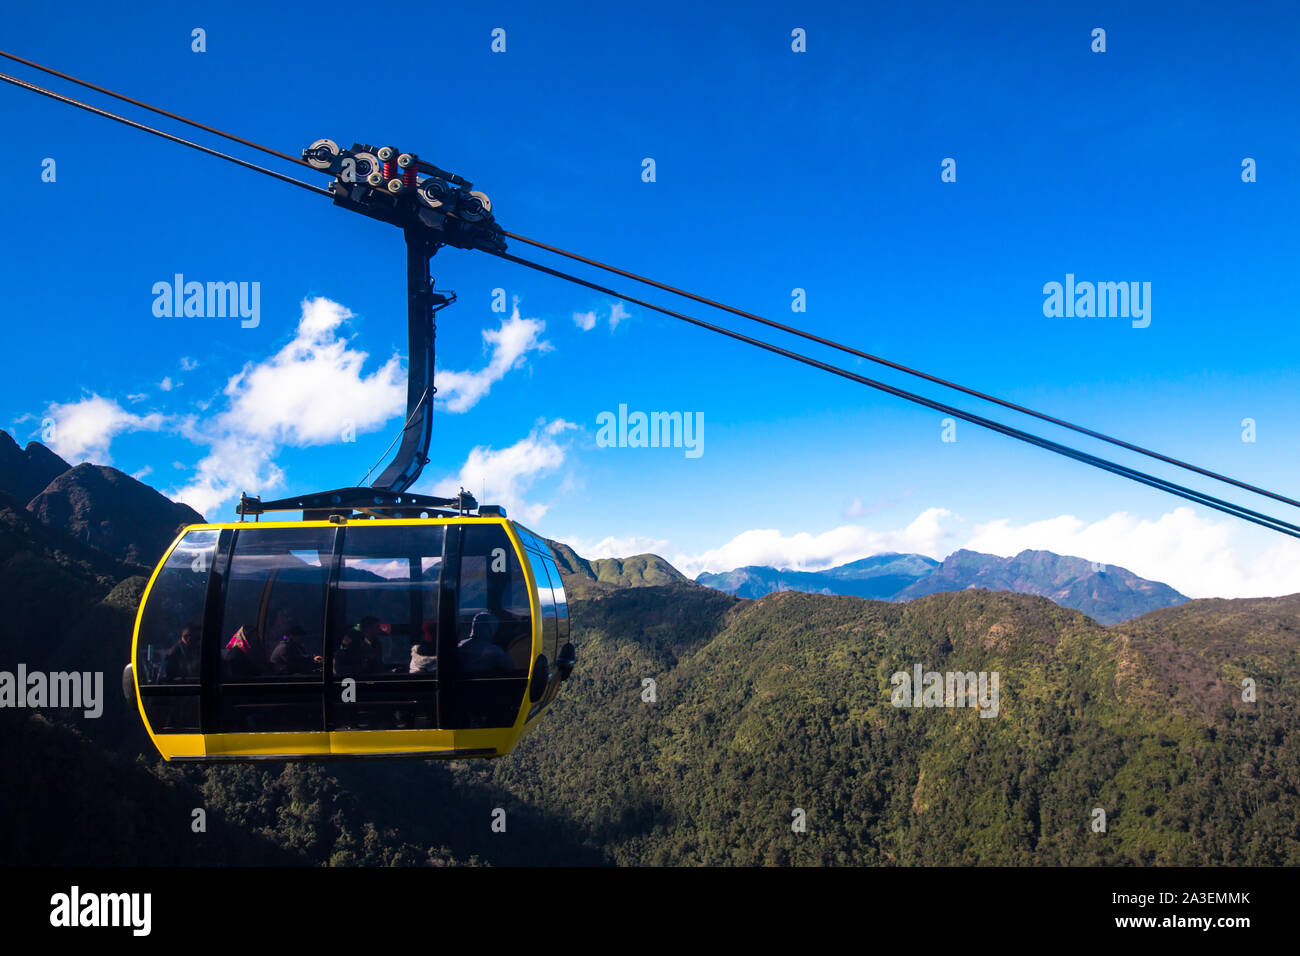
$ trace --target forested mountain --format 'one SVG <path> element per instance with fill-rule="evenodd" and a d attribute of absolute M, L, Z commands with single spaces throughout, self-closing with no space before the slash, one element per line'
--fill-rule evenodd
<path fill-rule="evenodd" d="M 82 463 L 57 477 L 28 504 L 28 509 L 44 523 L 59 528 L 109 554 L 136 563 L 152 566 L 184 525 L 204 522 L 203 516 L 187 506 L 173 502 L 143 483 L 113 468 Z"/>
<path fill-rule="evenodd" d="M 657 555 L 644 554 L 626 558 L 584 559 L 568 545 L 555 541 L 547 540 L 553 552 L 567 591 L 574 597 L 586 597 L 604 593 L 616 588 L 680 584 L 689 586 L 693 583 L 668 562 Z"/>
<path fill-rule="evenodd" d="M 634 567 L 621 587 L 559 550 L 557 557 L 594 589 L 570 604 L 579 665 L 546 720 L 506 758 L 489 762 L 384 762 L 186 766 L 162 764 L 117 688 L 145 570 L 39 521 L 17 498 L 0 496 L 0 672 L 27 667 L 104 673 L 104 715 L 93 721 L 71 712 L 0 709 L 1 796 L 11 821 L 0 841 L 0 863 L 511 864 L 1300 864 L 1300 598 L 1188 602 L 1109 627 L 1042 597 L 977 589 L 933 594 L 902 603 L 784 591 L 751 601 L 689 583 L 652 584 Z M 967 707 L 895 707 L 896 675 L 923 671 L 998 674 L 996 717 Z M 489 828 L 497 807 L 507 811 L 507 833 Z M 206 811 L 207 833 L 192 832 L 193 810 Z"/>

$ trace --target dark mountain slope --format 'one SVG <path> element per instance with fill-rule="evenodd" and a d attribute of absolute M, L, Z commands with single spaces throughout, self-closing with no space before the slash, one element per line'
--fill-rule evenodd
<path fill-rule="evenodd" d="M 8 433 L 0 430 L 0 490 L 19 500 L 24 505 L 43 490 L 52 481 L 71 467 L 66 461 L 40 443 L 32 441 L 22 450 Z"/>
<path fill-rule="evenodd" d="M 122 866 L 141 865 L 303 865 L 314 861 L 270 835 L 240 827 L 205 800 L 199 789 L 169 768 L 156 768 L 107 751 L 73 728 L 27 711 L 0 711 L 0 757 L 7 771 L 0 775 L 0 795 L 9 823 L 0 835 L 0 865 Z M 205 808 L 207 833 L 194 833 L 191 827 L 193 809 Z M 108 688 L 119 702 L 122 698 L 115 685 Z"/>
<path fill-rule="evenodd" d="M 172 502 L 150 487 L 113 468 L 83 464 L 59 476 L 31 501 L 29 508 L 43 523 L 67 532 L 71 536 L 118 558 L 152 568 L 183 525 L 205 522 L 203 517 L 187 506 Z"/>

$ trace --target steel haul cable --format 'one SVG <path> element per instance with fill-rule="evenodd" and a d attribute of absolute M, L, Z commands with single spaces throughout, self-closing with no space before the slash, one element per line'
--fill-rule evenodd
<path fill-rule="evenodd" d="M 1028 443 L 1291 536 L 1300 537 L 1299 526 L 1003 424 L 758 339 L 670 310 L 508 253 L 494 252 L 498 257 L 650 309 L 799 362 L 953 416 Z M 655 287 L 944 386 L 1267 497 L 1298 507 L 1298 501 L 1001 399 L 810 333 L 513 233 L 503 232 L 505 236 Z M 230 162 L 325 196 L 333 196 L 332 192 L 2 73 L 0 80 Z M 292 162 L 307 165 L 303 160 L 76 78 L 1 50 L 0 55 L 148 110 Z"/>
<path fill-rule="evenodd" d="M 492 252 L 495 256 L 672 317 L 773 353 L 927 407 L 1110 472 L 1294 537 L 1300 538 L 1300 526 L 1296 525 L 1117 463 L 1106 460 L 943 403 L 887 384 L 756 338 L 618 292 L 609 288 L 505 252 Z"/>
<path fill-rule="evenodd" d="M 178 114 L 144 102 L 5 51 L 0 50 L 0 56 L 35 69 L 142 108 L 288 161 L 309 166 L 301 157 L 296 157 L 190 119 Z"/>
<path fill-rule="evenodd" d="M 1298 500 L 1094 430 L 893 361 L 787 324 L 778 322 L 696 294 L 519 234 L 503 231 L 507 237 L 739 316 L 855 356 L 952 389 L 1009 409 L 1242 489 L 1299 508 Z M 0 57 L 4 57 L 132 104 L 289 161 L 310 167 L 304 160 L 229 133 L 10 53 L 0 50 Z M 250 167 L 275 175 L 279 175 L 259 167 Z"/>
<path fill-rule="evenodd" d="M 733 307 L 725 304 L 533 239 L 509 232 L 503 232 L 506 237 L 651 286 L 852 355 L 955 390 L 971 396 L 1164 462 L 1275 500 L 1299 508 L 1300 501 L 1232 478 L 1103 433 L 1029 408 L 863 351 L 828 338 Z"/>
<path fill-rule="evenodd" d="M 330 191 L 213 149 L 94 106 L 0 72 L 0 80 L 92 113 L 230 162 L 251 170 L 259 172 L 318 194 L 333 196 Z"/>

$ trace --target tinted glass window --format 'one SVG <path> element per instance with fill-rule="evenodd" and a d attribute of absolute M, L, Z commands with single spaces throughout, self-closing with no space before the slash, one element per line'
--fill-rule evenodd
<path fill-rule="evenodd" d="M 525 548 L 541 551 L 546 550 L 540 538 L 532 532 L 525 528 L 517 524 L 514 526 Z"/>
<path fill-rule="evenodd" d="M 218 541 L 219 531 L 190 531 L 170 554 L 151 588 L 141 621 L 139 633 L 137 668 L 140 684 L 199 684 L 200 645 L 208 578 Z"/>
<path fill-rule="evenodd" d="M 337 590 L 336 629 L 332 643 L 334 677 L 403 678 L 413 676 L 436 678 L 438 610 L 445 532 L 444 526 L 391 527 L 367 527 L 352 525 L 345 533 Z"/>
<path fill-rule="evenodd" d="M 570 639 L 569 614 L 565 592 L 561 582 L 560 574 L 554 562 L 547 560 L 547 568 L 551 575 L 554 596 L 556 605 L 557 627 L 557 644 L 561 649 Z"/>
<path fill-rule="evenodd" d="M 334 530 L 321 528 L 251 529 L 237 531 L 228 580 L 221 638 L 222 681 L 287 681 L 320 679 L 325 597 L 332 558 Z"/>
<path fill-rule="evenodd" d="M 557 625 L 556 616 L 556 603 L 546 559 L 536 552 L 528 551 L 527 556 L 538 586 L 538 595 L 541 606 L 543 622 L 543 640 L 542 653 L 546 654 L 553 667 L 556 656 Z M 555 580 L 558 582 L 558 571 Z"/>
<path fill-rule="evenodd" d="M 219 539 L 218 531 L 190 531 L 168 557 L 152 586 L 141 617 L 135 666 L 145 712 L 154 731 L 160 733 L 196 733 L 200 727 L 200 665 L 205 603 L 209 577 Z"/>
<path fill-rule="evenodd" d="M 524 572 L 502 525 L 469 525 L 463 530 L 457 614 L 457 644 L 464 659 L 460 674 L 467 677 L 478 672 L 527 669 L 531 660 L 531 612 Z M 493 652 L 491 644 L 501 649 L 503 656 Z"/>

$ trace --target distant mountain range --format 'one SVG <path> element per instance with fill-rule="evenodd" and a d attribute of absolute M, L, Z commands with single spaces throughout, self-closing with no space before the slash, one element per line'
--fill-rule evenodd
<path fill-rule="evenodd" d="M 1030 549 L 1008 558 L 960 549 L 940 563 L 923 555 L 886 553 L 818 572 L 801 572 L 762 566 L 750 566 L 723 573 L 700 573 L 698 583 L 742 597 L 757 598 L 777 590 L 852 596 L 890 601 L 908 601 L 928 594 L 973 589 L 1009 591 L 1046 597 L 1065 607 L 1080 610 L 1102 624 L 1114 624 L 1160 608 L 1183 604 L 1189 599 L 1167 585 L 1144 579 L 1116 565 L 1097 565 L 1083 559 Z"/>
<path fill-rule="evenodd" d="M 703 572 L 694 583 L 658 554 L 643 554 L 625 558 L 585 559 L 563 542 L 550 541 L 567 591 L 578 598 L 600 597 L 618 589 L 693 583 L 743 598 L 756 599 L 771 593 L 789 591 L 903 602 L 936 593 L 980 589 L 1043 596 L 1066 608 L 1079 610 L 1105 626 L 1121 622 L 1154 610 L 1185 604 L 1189 599 L 1166 584 L 1146 580 L 1116 565 L 1098 565 L 1080 558 L 1029 549 L 1009 559 L 967 550 L 956 551 L 941 562 L 920 554 L 883 553 L 814 573 L 752 565 L 723 573 Z"/>
<path fill-rule="evenodd" d="M 836 594 L 889 601 L 909 586 L 930 575 L 940 566 L 940 562 L 918 554 L 884 553 L 825 570 L 814 572 L 802 572 L 763 566 L 749 566 L 722 573 L 703 572 L 696 579 L 701 584 L 745 598 L 758 598 L 777 591 L 801 591 L 809 593 Z"/>
<path fill-rule="evenodd" d="M 940 562 L 919 554 L 884 553 L 814 573 L 754 565 L 723 573 L 701 573 L 694 583 L 664 558 L 650 553 L 623 558 L 586 559 L 562 542 L 550 541 L 567 591 L 575 598 L 601 597 L 616 589 L 696 584 L 744 598 L 756 598 L 783 590 L 899 602 L 941 592 L 982 589 L 1037 595 L 1082 612 L 1106 626 L 1158 609 L 1183 604 L 1189 599 L 1167 585 L 1142 578 L 1116 565 L 1097 566 L 1080 558 L 1027 550 L 1009 559 L 961 549 Z M 175 503 L 147 485 L 111 467 L 83 464 L 73 467 L 38 441 L 21 448 L 8 434 L 0 430 L 0 489 L 42 523 L 123 562 L 151 568 L 182 526 L 203 521 L 203 517 L 186 505 Z"/>

